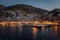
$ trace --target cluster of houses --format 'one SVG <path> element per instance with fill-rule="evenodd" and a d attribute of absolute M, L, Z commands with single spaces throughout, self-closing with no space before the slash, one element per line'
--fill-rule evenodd
<path fill-rule="evenodd" d="M 60 14 L 59 12 L 58 16 L 54 16 L 54 14 L 50 12 L 50 13 L 47 12 L 43 14 L 39 13 L 30 12 L 29 14 L 29 12 L 27 13 L 22 10 L 6 10 L 8 11 L 3 11 L 2 14 L 4 16 L 1 16 L 0 21 L 22 21 L 22 20 L 26 21 L 30 20 L 31 21 L 40 20 L 38 21 L 44 20 L 42 21 L 47 20 L 52 20 L 50 21 L 55 20 L 58 18 L 59 20 Z"/>

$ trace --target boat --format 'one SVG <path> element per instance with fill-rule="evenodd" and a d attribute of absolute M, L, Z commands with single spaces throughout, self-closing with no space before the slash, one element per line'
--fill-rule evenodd
<path fill-rule="evenodd" d="M 43 27 L 51 27 L 53 25 L 46 25 Z"/>
<path fill-rule="evenodd" d="M 27 24 L 23 24 L 22 28 L 23 27 L 32 27 L 32 26 Z"/>

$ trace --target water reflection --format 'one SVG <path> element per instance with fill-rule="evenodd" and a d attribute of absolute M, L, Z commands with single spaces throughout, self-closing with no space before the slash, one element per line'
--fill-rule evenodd
<path fill-rule="evenodd" d="M 52 31 L 53 29 L 52 35 L 54 35 L 53 38 L 59 40 L 60 35 L 60 31 L 58 30 L 60 30 L 60 26 L 53 26 Z"/>
<path fill-rule="evenodd" d="M 32 27 L 33 32 L 34 40 L 38 40 L 35 38 L 37 38 L 38 30 L 39 29 L 35 28 Z"/>
<path fill-rule="evenodd" d="M 0 26 L 0 34 L 1 40 L 60 40 L 59 36 L 60 38 L 60 26 L 56 26 L 48 27 L 44 27 L 44 26 L 40 29 L 33 27 L 23 27 L 16 25 L 18 26 Z"/>

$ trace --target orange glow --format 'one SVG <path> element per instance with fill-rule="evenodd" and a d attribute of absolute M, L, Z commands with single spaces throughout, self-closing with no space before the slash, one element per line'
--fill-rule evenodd
<path fill-rule="evenodd" d="M 36 39 L 38 31 L 38 29 L 36 28 L 32 28 L 33 30 L 33 32 L 34 36 L 33 34 L 34 38 L 35 39 Z"/>
<path fill-rule="evenodd" d="M 20 26 L 24 25 L 21 23 L 27 24 L 34 25 L 32 26 L 37 26 L 37 24 L 42 25 L 49 25 L 47 24 L 54 25 L 58 25 L 58 22 L 54 22 L 48 21 L 41 21 L 43 22 L 39 21 L 26 21 L 28 22 L 24 21 L 20 21 L 22 22 L 0 22 L 1 25 L 6 26 L 10 25 L 11 26 L 22 25 Z"/>
<path fill-rule="evenodd" d="M 33 31 L 35 35 L 37 31 L 37 28 L 33 28 Z"/>
<path fill-rule="evenodd" d="M 42 30 L 44 30 L 44 26 L 43 25 Z"/>
<path fill-rule="evenodd" d="M 55 26 L 55 31 L 59 30 L 58 29 L 58 26 Z"/>

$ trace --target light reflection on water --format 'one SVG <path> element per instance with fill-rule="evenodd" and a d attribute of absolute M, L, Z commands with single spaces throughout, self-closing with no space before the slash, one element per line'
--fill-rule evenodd
<path fill-rule="evenodd" d="M 43 27 L 40 29 L 32 27 L 26 27 L 14 26 L 0 26 L 0 34 L 1 40 L 60 40 L 59 36 L 60 38 L 60 26 L 56 26 L 48 27 L 44 28 L 46 27 Z"/>

